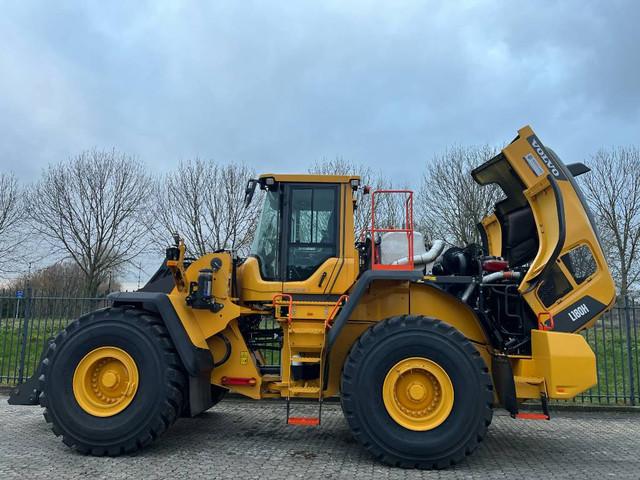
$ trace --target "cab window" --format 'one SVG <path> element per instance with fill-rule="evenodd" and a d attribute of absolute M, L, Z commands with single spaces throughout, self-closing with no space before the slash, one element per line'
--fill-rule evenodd
<path fill-rule="evenodd" d="M 586 245 L 581 245 L 578 247 L 573 249 L 564 255 L 562 256 L 562 260 L 578 285 L 582 283 L 596 272 L 597 268 L 596 263 L 590 248 Z"/>
<path fill-rule="evenodd" d="M 268 191 L 265 196 L 261 216 L 251 249 L 250 254 L 258 259 L 261 276 L 264 280 L 274 280 L 279 278 L 279 239 L 280 221 L 279 217 L 280 205 L 280 195 L 278 191 Z"/>
<path fill-rule="evenodd" d="M 290 192 L 290 207 L 289 211 L 286 276 L 286 281 L 298 281 L 307 279 L 329 258 L 336 256 L 337 252 L 337 205 L 338 191 L 335 185 L 321 186 L 292 186 Z"/>

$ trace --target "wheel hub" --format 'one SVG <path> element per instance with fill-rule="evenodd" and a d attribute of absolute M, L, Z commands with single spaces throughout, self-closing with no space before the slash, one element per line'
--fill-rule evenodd
<path fill-rule="evenodd" d="M 118 347 L 100 347 L 90 351 L 78 364 L 73 375 L 73 391 L 76 401 L 84 411 L 94 416 L 103 417 L 113 416 L 122 411 L 131 403 L 137 390 L 139 379 L 138 371 L 135 361 L 128 353 Z"/>
<path fill-rule="evenodd" d="M 118 375 L 112 370 L 109 370 L 102 375 L 101 380 L 102 385 L 106 388 L 112 388 L 118 383 L 119 379 Z"/>
<path fill-rule="evenodd" d="M 407 395 L 412 401 L 417 402 L 421 401 L 426 395 L 426 388 L 421 384 L 417 382 L 413 382 L 409 387 L 407 391 Z"/>
<path fill-rule="evenodd" d="M 424 431 L 434 429 L 447 419 L 453 407 L 454 399 L 454 394 L 452 382 L 444 369 L 434 361 L 421 357 L 412 357 L 400 361 L 390 369 L 383 383 L 383 401 L 386 409 L 392 419 L 405 428 L 416 431 Z"/>

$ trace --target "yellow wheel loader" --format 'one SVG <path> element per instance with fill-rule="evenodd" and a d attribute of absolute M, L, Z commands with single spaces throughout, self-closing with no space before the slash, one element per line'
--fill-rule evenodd
<path fill-rule="evenodd" d="M 356 240 L 354 233 L 355 192 L 365 188 L 355 176 L 265 174 L 248 182 L 245 202 L 250 203 L 257 188 L 264 190 L 262 210 L 250 255 L 240 259 L 232 251 L 217 251 L 192 260 L 185 257 L 185 246 L 178 236 L 167 250 L 165 264 L 140 292 L 112 294 L 112 306 L 80 317 L 52 339 L 34 379 L 19 388 L 10 402 L 41 404 L 54 433 L 78 451 L 95 455 L 116 455 L 136 451 L 159 437 L 179 416 L 200 414 L 222 399 L 227 390 L 254 399 L 279 398 L 287 401 L 286 420 L 291 425 L 318 426 L 323 399 L 338 396 L 352 434 L 375 458 L 393 466 L 443 469 L 473 452 L 486 435 L 494 407 L 504 407 L 515 418 L 549 419 L 547 399 L 570 399 L 596 384 L 595 355 L 578 331 L 590 327 L 614 302 L 615 290 L 589 210 L 574 177 L 589 171 L 582 163 L 566 165 L 538 139 L 530 127 L 525 127 L 501 153 L 471 172 L 480 185 L 497 184 L 504 194 L 492 214 L 480 221 L 482 245 L 448 246 L 438 240 L 427 248 L 413 225 L 413 197 L 410 191 L 371 192 L 372 222 L 367 234 Z M 385 194 L 398 197 L 404 213 L 396 226 L 379 220 L 377 204 Z M 267 365 L 261 352 L 265 337 L 277 341 L 280 366 Z M 300 398 L 313 402 L 318 413 L 311 416 L 294 415 Z M 541 413 L 521 413 L 518 406 L 527 398 L 541 401 Z"/>

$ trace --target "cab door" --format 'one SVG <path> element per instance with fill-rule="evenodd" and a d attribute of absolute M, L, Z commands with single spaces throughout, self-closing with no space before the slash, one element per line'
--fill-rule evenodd
<path fill-rule="evenodd" d="M 282 231 L 283 235 L 281 258 L 281 270 L 283 274 L 283 292 L 294 294 L 319 295 L 327 291 L 330 280 L 339 261 L 340 221 L 340 184 L 311 183 L 305 184 L 292 183 L 285 185 L 285 198 L 283 227 Z"/>

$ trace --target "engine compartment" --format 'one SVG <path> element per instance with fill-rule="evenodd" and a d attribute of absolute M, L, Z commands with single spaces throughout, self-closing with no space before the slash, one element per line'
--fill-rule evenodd
<path fill-rule="evenodd" d="M 414 232 L 413 266 L 425 275 L 425 281 L 453 296 L 474 310 L 494 348 L 505 353 L 529 355 L 531 351 L 531 330 L 539 327 L 536 316 L 524 299 L 518 288 L 528 268 L 528 263 L 513 265 L 505 258 L 488 254 L 486 245 L 470 244 L 463 247 L 457 246 L 445 247 L 444 241 L 437 240 L 428 246 L 424 244 L 424 237 L 420 232 Z M 367 269 L 372 255 L 378 255 L 383 264 L 397 265 L 407 263 L 407 234 L 398 232 L 389 232 L 378 236 L 373 242 L 369 237 L 357 245 L 360 255 L 361 268 Z"/>

